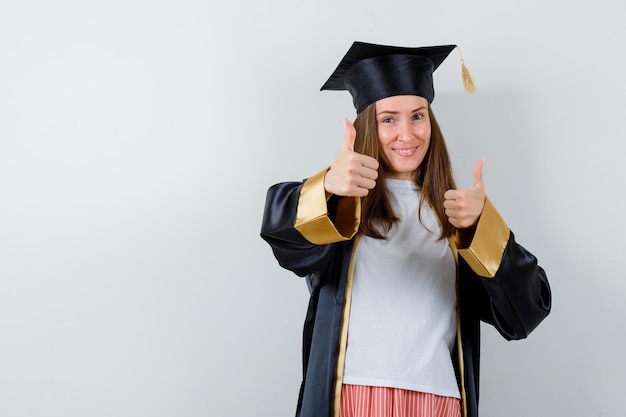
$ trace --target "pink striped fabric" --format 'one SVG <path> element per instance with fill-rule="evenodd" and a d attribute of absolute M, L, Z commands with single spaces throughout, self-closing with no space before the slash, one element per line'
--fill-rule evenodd
<path fill-rule="evenodd" d="M 461 417 L 460 400 L 456 398 L 439 396 L 434 394 L 413 391 L 395 388 L 352 385 L 344 384 L 342 387 L 340 417 Z"/>

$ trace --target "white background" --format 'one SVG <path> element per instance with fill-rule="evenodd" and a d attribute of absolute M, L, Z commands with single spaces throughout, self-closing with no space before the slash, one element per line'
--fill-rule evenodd
<path fill-rule="evenodd" d="M 479 90 L 473 96 L 463 92 L 457 51 L 435 73 L 436 97 L 433 105 L 451 150 L 459 186 L 470 186 L 473 163 L 484 156 L 486 190 L 522 244 L 538 256 L 553 287 L 553 312 L 527 340 L 507 343 L 485 325 L 482 356 L 481 416 L 623 416 L 626 386 L 624 244 L 624 117 L 626 90 L 626 3 L 620 0 L 442 1 L 199 1 L 59 1 L 1 0 L 0 5 L 0 417 L 201 416 L 293 416 L 300 379 L 300 336 L 308 296 L 303 281 L 279 267 L 259 233 L 266 189 L 274 182 L 305 179 L 331 163 L 343 138 L 343 118 L 355 116 L 348 93 L 318 91 L 354 40 L 404 46 L 458 43 Z"/>

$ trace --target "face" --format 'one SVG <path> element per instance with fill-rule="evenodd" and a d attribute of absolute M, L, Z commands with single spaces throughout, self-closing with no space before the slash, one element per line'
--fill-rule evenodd
<path fill-rule="evenodd" d="M 389 178 L 410 180 L 414 179 L 414 173 L 421 164 L 427 152 L 430 143 L 431 127 L 428 111 L 428 100 L 418 96 L 403 95 L 384 98 L 376 102 L 376 114 L 377 126 L 380 148 L 389 163 L 390 173 Z"/>

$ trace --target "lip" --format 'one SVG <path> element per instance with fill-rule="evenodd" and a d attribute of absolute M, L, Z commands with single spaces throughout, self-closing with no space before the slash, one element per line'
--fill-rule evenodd
<path fill-rule="evenodd" d="M 417 146 L 414 147 L 405 147 L 399 148 L 401 147 L 392 148 L 393 152 L 402 157 L 409 157 L 414 156 L 418 148 Z"/>

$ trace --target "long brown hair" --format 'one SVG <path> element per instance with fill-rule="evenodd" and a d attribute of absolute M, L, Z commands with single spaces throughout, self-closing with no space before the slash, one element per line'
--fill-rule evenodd
<path fill-rule="evenodd" d="M 389 176 L 389 165 L 379 147 L 379 142 L 376 117 L 376 104 L 373 103 L 360 113 L 355 120 L 354 125 L 356 130 L 355 151 L 375 158 L 380 162 L 378 173 L 379 180 L 376 185 L 362 201 L 362 220 L 360 228 L 362 233 L 368 236 L 380 239 L 385 239 L 387 234 L 398 218 L 393 211 L 389 192 L 384 181 L 380 180 Z M 430 106 L 428 110 L 431 126 L 431 136 L 428 150 L 416 173 L 415 182 L 421 189 L 419 205 L 420 211 L 424 202 L 429 203 L 436 215 L 442 228 L 440 238 L 445 238 L 454 234 L 456 229 L 448 222 L 443 206 L 444 194 L 447 190 L 456 188 L 447 147 L 443 135 Z"/>

